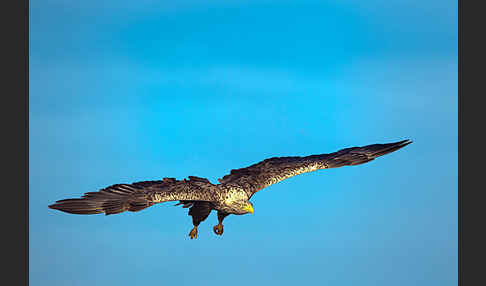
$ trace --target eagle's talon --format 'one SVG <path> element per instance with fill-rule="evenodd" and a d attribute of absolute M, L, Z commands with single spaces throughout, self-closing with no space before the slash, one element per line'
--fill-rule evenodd
<path fill-rule="evenodd" d="M 221 235 L 223 234 L 223 226 L 221 223 L 213 227 L 213 231 L 216 233 L 214 234 Z"/>
<path fill-rule="evenodd" d="M 197 232 L 198 234 L 197 227 L 195 227 L 190 231 L 189 235 L 190 239 L 196 239 L 197 237 Z"/>

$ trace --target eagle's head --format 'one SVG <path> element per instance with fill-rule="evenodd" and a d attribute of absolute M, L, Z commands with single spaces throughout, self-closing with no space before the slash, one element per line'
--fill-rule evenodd
<path fill-rule="evenodd" d="M 234 213 L 239 215 L 251 213 L 252 213 L 253 215 L 254 211 L 252 203 L 247 200 L 236 200 L 238 201 L 234 201 L 231 205 L 232 210 L 233 208 Z"/>

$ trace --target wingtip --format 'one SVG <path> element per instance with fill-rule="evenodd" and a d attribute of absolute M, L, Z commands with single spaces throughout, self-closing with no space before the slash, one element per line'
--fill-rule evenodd
<path fill-rule="evenodd" d="M 414 142 L 410 139 L 407 139 L 401 142 L 404 142 L 400 145 L 402 146 L 403 146 L 403 147 L 412 143 Z"/>
<path fill-rule="evenodd" d="M 410 139 L 406 139 L 404 140 L 388 144 L 394 147 L 396 147 L 400 148 L 405 147 L 405 146 L 410 144 L 414 142 Z"/>
<path fill-rule="evenodd" d="M 412 140 L 408 139 L 400 141 L 386 144 L 378 145 L 377 144 L 378 148 L 372 155 L 372 157 L 376 158 L 396 151 L 412 143 Z"/>
<path fill-rule="evenodd" d="M 403 145 L 407 145 L 411 143 L 412 143 L 414 142 L 410 139 L 407 139 L 393 143 L 396 144 Z"/>
<path fill-rule="evenodd" d="M 58 202 L 48 205 L 48 208 L 53 209 L 58 209 Z"/>
<path fill-rule="evenodd" d="M 389 144 L 391 150 L 392 149 L 397 150 L 402 148 L 414 142 L 410 139 L 406 139 L 404 140 Z"/>

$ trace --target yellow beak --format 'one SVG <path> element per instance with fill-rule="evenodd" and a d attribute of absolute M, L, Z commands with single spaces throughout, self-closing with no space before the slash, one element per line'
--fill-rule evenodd
<path fill-rule="evenodd" d="M 244 210 L 245 210 L 253 214 L 254 212 L 254 210 L 251 204 L 247 204 L 249 205 L 245 206 Z"/>

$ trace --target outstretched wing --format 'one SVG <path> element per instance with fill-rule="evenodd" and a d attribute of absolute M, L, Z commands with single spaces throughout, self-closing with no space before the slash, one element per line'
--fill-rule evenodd
<path fill-rule="evenodd" d="M 375 144 L 362 147 L 355 147 L 343 149 L 333 153 L 327 154 L 314 155 L 303 157 L 277 157 L 271 158 L 245 168 L 231 170 L 230 174 L 218 180 L 221 184 L 237 185 L 247 190 L 250 197 L 259 190 L 288 178 L 304 173 L 322 169 L 361 164 L 368 162 L 378 157 L 395 151 L 411 143 L 410 139 L 397 142 L 385 144 Z"/>
<path fill-rule="evenodd" d="M 119 213 L 126 211 L 139 211 L 160 202 L 173 201 L 214 201 L 214 190 L 215 186 L 206 179 L 197 177 L 189 176 L 189 180 L 177 180 L 173 178 L 167 178 L 157 181 L 146 181 L 129 184 L 116 184 L 96 192 L 91 192 L 85 193 L 83 197 L 79 198 L 59 200 L 48 208 L 56 209 L 64 212 L 76 214 L 93 214 L 104 213 L 107 215 Z"/>

